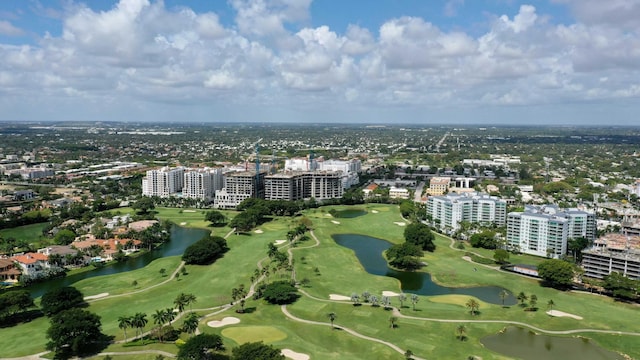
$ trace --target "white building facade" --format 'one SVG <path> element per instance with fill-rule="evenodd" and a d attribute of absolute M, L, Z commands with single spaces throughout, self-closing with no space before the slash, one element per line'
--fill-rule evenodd
<path fill-rule="evenodd" d="M 217 190 L 221 190 L 223 187 L 223 170 L 219 168 L 215 169 L 207 168 L 202 169 L 192 170 L 184 172 L 184 186 L 182 192 L 183 197 L 203 200 L 208 201 L 213 199 Z"/>
<path fill-rule="evenodd" d="M 507 245 L 511 248 L 532 255 L 557 258 L 567 253 L 567 243 L 569 239 L 583 237 L 594 241 L 596 234 L 596 221 L 595 214 L 575 209 L 561 209 L 556 206 L 539 206 L 527 205 L 524 212 L 510 212 L 507 217 Z"/>
<path fill-rule="evenodd" d="M 158 170 L 150 170 L 146 172 L 146 176 L 142 180 L 142 195 L 147 196 L 153 196 L 164 197 L 175 196 L 182 191 L 184 183 L 184 173 L 185 169 L 182 167 L 172 168 L 164 167 Z"/>
<path fill-rule="evenodd" d="M 431 218 L 441 230 L 450 231 L 457 231 L 460 227 L 460 222 L 465 221 L 472 223 L 495 224 L 502 227 L 506 221 L 506 201 L 494 196 L 490 196 L 487 194 L 472 192 L 474 193 L 451 193 L 446 195 L 429 197 L 427 201 L 427 216 Z"/>

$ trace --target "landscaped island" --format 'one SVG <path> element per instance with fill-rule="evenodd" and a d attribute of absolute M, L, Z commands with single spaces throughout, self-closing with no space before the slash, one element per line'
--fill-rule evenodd
<path fill-rule="evenodd" d="M 398 280 L 391 277 L 372 275 L 366 271 L 352 250 L 337 244 L 331 237 L 337 234 L 358 234 L 383 239 L 393 244 L 404 243 L 404 222 L 397 205 L 366 204 L 360 206 L 367 214 L 337 220 L 330 213 L 331 209 L 341 210 L 349 207 L 324 207 L 307 210 L 300 217 L 275 217 L 249 232 L 237 234 L 227 227 L 207 227 L 203 214 L 158 208 L 159 217 L 212 230 L 215 236 L 225 237 L 229 250 L 220 258 L 208 265 L 188 265 L 185 272 L 179 255 L 157 259 L 142 269 L 83 280 L 72 285 L 88 298 L 87 310 L 100 316 L 103 333 L 115 339 L 104 351 L 116 359 L 154 359 L 160 354 L 178 354 L 177 341 L 133 340 L 136 332 L 146 333 L 158 328 L 151 316 L 158 309 L 175 309 L 174 328 L 185 328 L 192 312 L 197 314 L 197 331 L 181 333 L 179 343 L 187 342 L 198 333 L 220 336 L 225 350 L 220 352 L 232 356 L 232 350 L 246 343 L 263 342 L 283 351 L 289 358 L 334 359 L 401 359 L 411 356 L 416 358 L 463 359 L 472 356 L 489 360 L 498 356 L 483 346 L 480 340 L 513 325 L 547 335 L 586 337 L 604 348 L 639 359 L 637 315 L 637 307 L 586 293 L 566 292 L 540 286 L 537 280 L 499 271 L 497 266 L 482 266 L 463 259 L 466 251 L 452 248 L 450 239 L 435 235 L 435 252 L 425 252 L 421 260 L 429 265 L 419 271 L 428 271 L 436 284 L 451 287 L 497 286 L 515 294 L 523 293 L 526 298 L 515 305 L 492 304 L 464 294 L 426 296 L 403 291 Z M 10 358 L 45 352 L 48 319 L 39 317 L 29 322 L 0 329 L 0 356 Z M 254 284 L 266 284 L 296 279 L 300 298 L 292 304 L 280 306 L 253 297 Z M 127 328 L 127 340 L 118 320 L 138 313 L 146 313 L 149 320 L 142 328 Z M 181 308 L 175 303 L 182 293 L 193 295 L 197 301 Z M 310 223 L 311 231 L 303 234 L 291 232 L 301 226 L 301 218 Z M 556 310 L 576 316 L 552 317 L 545 310 Z M 330 300 L 331 294 L 345 296 L 337 300 Z M 140 352 L 128 355 L 117 355 L 118 352 Z M 615 334 L 618 330 L 636 334 Z"/>

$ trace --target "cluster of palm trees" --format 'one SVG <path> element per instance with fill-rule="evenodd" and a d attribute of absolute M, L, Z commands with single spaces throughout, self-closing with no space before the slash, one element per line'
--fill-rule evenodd
<path fill-rule="evenodd" d="M 387 310 L 391 305 L 391 300 L 389 296 L 382 296 L 379 298 L 378 296 L 374 295 L 367 291 L 364 291 L 361 296 L 354 292 L 351 296 L 351 301 L 354 303 L 354 307 L 360 305 L 361 298 L 364 303 L 370 303 L 372 306 L 377 307 L 381 305 Z M 413 306 L 413 310 L 416 311 L 416 305 L 419 301 L 419 296 L 415 294 L 410 294 L 409 298 L 406 293 L 400 293 L 398 297 L 400 304 L 400 308 L 404 308 L 404 301 L 410 300 Z"/>
<path fill-rule="evenodd" d="M 124 341 L 127 342 L 127 338 L 126 331 L 127 328 L 136 328 L 136 333 L 135 338 L 141 337 L 144 327 L 148 324 L 147 313 L 137 313 L 132 316 L 120 316 L 118 319 L 118 325 L 120 329 L 123 329 L 124 333 Z"/>
<path fill-rule="evenodd" d="M 176 318 L 178 314 L 184 312 L 185 308 L 196 302 L 196 297 L 192 294 L 180 293 L 174 301 L 175 308 L 170 308 L 157 310 L 152 316 L 154 324 L 158 326 L 157 331 L 160 342 L 163 342 L 163 334 L 162 327 L 167 323 L 170 325 Z M 120 316 L 118 319 L 118 327 L 124 331 L 124 341 L 127 342 L 127 328 L 136 328 L 136 333 L 135 338 L 143 337 L 143 331 L 148 322 L 147 313 L 137 313 L 131 316 Z M 199 319 L 197 315 L 191 311 L 184 321 L 183 330 L 190 334 L 194 334 L 198 327 Z"/>

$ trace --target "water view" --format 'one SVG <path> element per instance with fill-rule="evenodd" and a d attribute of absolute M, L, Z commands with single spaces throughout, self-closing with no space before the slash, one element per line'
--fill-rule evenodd
<path fill-rule="evenodd" d="M 354 234 L 338 234 L 331 237 L 340 245 L 353 250 L 366 271 L 374 275 L 386 276 L 398 279 L 401 283 L 401 287 L 403 291 L 424 295 L 436 295 L 459 294 L 473 296 L 485 302 L 502 305 L 502 300 L 499 295 L 504 288 L 496 286 L 466 287 L 447 287 L 439 285 L 433 282 L 429 273 L 423 272 L 415 272 L 401 271 L 389 268 L 386 260 L 382 255 L 385 250 L 389 248 L 392 244 L 384 240 L 364 235 Z M 515 305 L 517 301 L 513 294 L 507 290 L 509 295 L 504 302 L 505 305 Z"/>
<path fill-rule="evenodd" d="M 111 263 L 103 267 L 61 278 L 53 279 L 38 283 L 33 284 L 25 288 L 30 291 L 34 298 L 39 297 L 48 291 L 59 287 L 68 286 L 81 280 L 98 276 L 120 273 L 142 268 L 154 260 L 163 257 L 181 255 L 187 247 L 203 237 L 209 234 L 209 231 L 201 229 L 185 228 L 177 226 L 173 226 L 171 232 L 171 240 L 165 244 L 151 251 L 129 258 L 125 261 Z"/>
<path fill-rule="evenodd" d="M 562 337 L 542 335 L 537 335 L 529 330 L 518 327 L 508 327 L 501 333 L 483 338 L 481 342 L 484 346 L 491 350 L 508 356 L 526 360 L 551 359 L 576 360 L 620 360 L 624 359 L 622 356 L 612 351 L 602 349 L 591 340 L 584 338 Z"/>

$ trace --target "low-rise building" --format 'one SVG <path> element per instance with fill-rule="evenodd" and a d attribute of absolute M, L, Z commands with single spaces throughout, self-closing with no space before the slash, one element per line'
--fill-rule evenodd
<path fill-rule="evenodd" d="M 584 276 L 601 279 L 613 272 L 618 272 L 623 275 L 633 279 L 640 279 L 640 236 L 631 236 L 623 234 L 619 234 L 609 233 L 595 240 L 592 247 L 582 251 L 582 266 L 584 270 Z"/>
<path fill-rule="evenodd" d="M 409 199 L 410 197 L 410 193 L 408 189 L 394 187 L 392 186 L 389 190 L 389 198 L 394 199 Z"/>
<path fill-rule="evenodd" d="M 436 195 L 434 196 L 442 195 L 448 192 L 450 185 L 451 179 L 447 177 L 434 177 L 430 179 L 429 189 L 428 187 L 427 192 L 430 195 Z"/>
<path fill-rule="evenodd" d="M 40 253 L 34 253 L 31 252 L 19 255 L 15 255 L 11 258 L 18 266 L 20 270 L 22 275 L 32 278 L 36 278 L 40 277 L 43 272 L 50 267 L 48 261 L 48 256 Z"/>
<path fill-rule="evenodd" d="M 17 269 L 15 264 L 13 260 L 6 258 L 0 258 L 0 281 L 8 283 L 14 283 L 18 281 L 21 274 L 20 270 Z"/>

